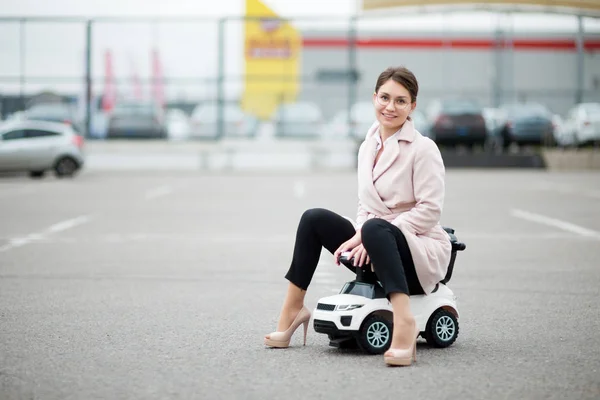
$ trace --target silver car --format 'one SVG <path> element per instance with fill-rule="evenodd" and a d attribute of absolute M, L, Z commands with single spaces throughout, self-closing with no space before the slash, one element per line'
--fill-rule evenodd
<path fill-rule="evenodd" d="M 25 120 L 6 123 L 0 126 L 0 172 L 29 172 L 30 176 L 37 178 L 43 177 L 46 171 L 51 170 L 59 177 L 71 177 L 84 165 L 83 137 L 77 134 L 70 125 L 43 121 L 31 121 Z"/>

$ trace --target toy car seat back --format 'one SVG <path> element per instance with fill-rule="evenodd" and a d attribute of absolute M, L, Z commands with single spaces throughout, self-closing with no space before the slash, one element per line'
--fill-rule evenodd
<path fill-rule="evenodd" d="M 455 234 L 455 230 L 451 228 L 447 227 L 443 227 L 449 237 L 452 247 L 451 253 L 451 257 L 445 278 L 440 282 L 444 284 L 450 281 L 453 271 L 454 264 L 456 259 L 457 251 L 463 251 L 466 249 L 466 245 L 458 240 Z"/>

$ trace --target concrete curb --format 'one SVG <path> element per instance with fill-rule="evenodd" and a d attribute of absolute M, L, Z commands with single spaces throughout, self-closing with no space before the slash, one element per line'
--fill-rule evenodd
<path fill-rule="evenodd" d="M 88 142 L 86 146 L 86 168 L 98 170 L 193 170 L 216 171 L 271 171 L 346 170 L 355 168 L 357 144 L 353 141 L 324 141 L 280 140 L 264 139 L 242 140 L 225 140 L 218 142 L 172 142 L 150 141 L 116 141 Z"/>
<path fill-rule="evenodd" d="M 351 170 L 356 169 L 356 155 L 359 143 L 351 140 L 323 140 L 319 141 L 264 139 L 239 139 L 214 142 L 175 142 L 130 140 L 88 141 L 86 145 L 87 168 L 101 170 L 151 170 L 226 171 L 274 171 Z M 442 155 L 447 168 L 525 168 L 557 170 L 600 170 L 600 151 L 593 149 L 549 149 L 529 154 L 513 154 L 463 153 L 444 150 Z"/>
<path fill-rule="evenodd" d="M 543 151 L 543 155 L 546 163 L 547 169 L 552 170 L 600 170 L 600 150 L 592 149 L 553 149 Z"/>

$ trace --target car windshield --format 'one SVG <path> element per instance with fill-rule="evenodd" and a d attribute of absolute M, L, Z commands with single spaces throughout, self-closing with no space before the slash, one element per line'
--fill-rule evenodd
<path fill-rule="evenodd" d="M 540 104 L 532 103 L 525 104 L 521 104 L 511 105 L 504 108 L 508 115 L 514 117 L 537 116 L 542 116 L 546 117 L 550 115 L 550 113 L 547 108 Z"/>
<path fill-rule="evenodd" d="M 482 112 L 482 107 L 477 103 L 473 101 L 460 99 L 445 101 L 442 105 L 442 110 L 444 114 L 450 115 L 481 114 Z"/>
<path fill-rule="evenodd" d="M 374 298 L 375 291 L 373 284 L 364 283 L 355 281 L 351 281 L 346 283 L 340 292 L 344 294 L 351 294 L 368 298 Z"/>
<path fill-rule="evenodd" d="M 123 103 L 115 106 L 114 111 L 113 109 L 113 114 L 120 115 L 151 115 L 155 113 L 155 109 L 152 104 L 138 103 Z"/>
<path fill-rule="evenodd" d="M 40 105 L 34 106 L 26 111 L 26 117 L 29 118 L 68 118 L 70 114 L 70 111 L 68 106 L 61 104 L 46 104 L 44 105 Z"/>

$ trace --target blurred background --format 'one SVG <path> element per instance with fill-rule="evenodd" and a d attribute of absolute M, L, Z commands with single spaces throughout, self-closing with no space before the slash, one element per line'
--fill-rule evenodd
<path fill-rule="evenodd" d="M 45 3 L 33 1 L 5 2 L 0 13 L 0 119 L 6 129 L 22 131 L 8 136 L 14 140 L 43 136 L 44 126 L 36 125 L 37 134 L 27 133 L 31 126 L 14 124 L 25 121 L 52 121 L 69 126 L 80 141 L 120 142 L 141 139 L 163 142 L 204 143 L 205 147 L 226 140 L 238 151 L 249 148 L 258 138 L 306 143 L 337 141 L 345 150 L 336 166 L 352 166 L 356 146 L 374 120 L 371 99 L 377 75 L 388 66 L 405 65 L 415 73 L 421 86 L 414 120 L 419 131 L 435 140 L 443 150 L 459 150 L 459 154 L 515 154 L 551 148 L 597 148 L 600 137 L 600 6 L 597 1 L 459 1 L 341 0 L 318 5 L 280 0 L 223 0 L 208 7 L 201 2 L 171 1 L 167 9 L 161 1 L 106 1 L 101 4 L 85 4 L 67 0 Z"/>

